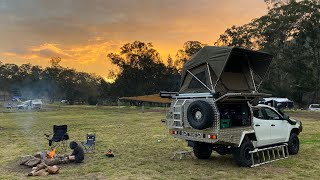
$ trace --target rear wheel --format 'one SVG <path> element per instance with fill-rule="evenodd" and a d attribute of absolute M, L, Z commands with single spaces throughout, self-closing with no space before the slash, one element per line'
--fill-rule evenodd
<path fill-rule="evenodd" d="M 297 135 L 298 134 L 292 133 L 291 132 L 288 144 L 288 150 L 290 155 L 294 155 L 298 153 L 299 151 L 299 139 Z"/>
<path fill-rule="evenodd" d="M 251 141 L 246 137 L 243 141 L 240 147 L 234 149 L 233 156 L 236 162 L 239 166 L 246 167 L 250 167 L 252 164 L 252 157 L 250 153 L 249 152 L 255 149 Z"/>
<path fill-rule="evenodd" d="M 212 153 L 212 149 L 211 145 L 204 143 L 196 143 L 193 147 L 193 151 L 195 156 L 199 159 L 209 159 Z"/>

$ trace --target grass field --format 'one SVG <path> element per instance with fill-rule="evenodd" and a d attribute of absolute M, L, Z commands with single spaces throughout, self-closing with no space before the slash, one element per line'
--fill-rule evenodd
<path fill-rule="evenodd" d="M 150 109 L 143 113 L 140 108 L 116 107 L 65 106 L 59 109 L 52 109 L 41 112 L 0 112 L 0 179 L 24 179 L 29 169 L 21 167 L 16 163 L 19 156 L 35 153 L 46 148 L 48 142 L 42 134 L 52 131 L 53 124 L 67 124 L 70 138 L 79 142 L 85 140 L 85 134 L 91 132 L 97 134 L 97 152 L 93 154 L 86 154 L 84 163 L 77 165 L 63 165 L 58 175 L 54 175 L 47 177 L 54 179 L 319 179 L 320 175 L 320 113 L 301 111 L 290 112 L 291 117 L 302 120 L 304 129 L 300 136 L 301 145 L 299 154 L 280 161 L 254 168 L 241 168 L 236 165 L 230 155 L 221 156 L 214 152 L 210 160 L 202 160 L 192 159 L 188 157 L 181 160 L 169 160 L 173 152 L 180 149 L 189 149 L 184 141 L 170 137 L 164 124 L 159 121 L 166 116 L 161 109 Z M 116 156 L 110 159 L 103 156 L 100 152 L 111 148 Z"/>

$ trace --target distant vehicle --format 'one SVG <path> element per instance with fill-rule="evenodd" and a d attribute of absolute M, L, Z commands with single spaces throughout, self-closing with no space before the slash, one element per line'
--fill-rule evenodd
<path fill-rule="evenodd" d="M 33 101 L 32 99 L 31 108 L 34 109 L 41 109 L 42 108 L 42 104 L 43 104 L 41 99 L 34 99 Z"/>
<path fill-rule="evenodd" d="M 18 109 L 28 109 L 29 106 L 31 106 L 31 100 L 27 100 L 29 101 L 25 101 L 15 107 Z"/>
<path fill-rule="evenodd" d="M 308 109 L 308 110 L 313 111 L 320 111 L 320 104 L 310 104 L 309 108 Z"/>
<path fill-rule="evenodd" d="M 21 102 L 21 97 L 17 96 L 13 96 L 11 101 L 14 102 Z"/>
<path fill-rule="evenodd" d="M 264 98 L 258 102 L 260 103 L 258 104 L 262 104 L 269 105 L 269 106 L 277 108 L 279 106 L 281 106 L 281 108 L 287 108 L 289 109 L 294 107 L 294 102 L 290 100 L 287 98 L 271 97 L 267 98 Z"/>
<path fill-rule="evenodd" d="M 64 104 L 68 103 L 68 100 L 61 100 L 61 103 L 66 103 Z"/>
<path fill-rule="evenodd" d="M 30 108 L 31 109 L 40 109 L 42 108 L 42 104 L 43 104 L 41 99 L 36 99 L 32 100 L 29 100 L 25 101 L 15 107 L 18 109 L 22 109 L 26 110 Z"/>

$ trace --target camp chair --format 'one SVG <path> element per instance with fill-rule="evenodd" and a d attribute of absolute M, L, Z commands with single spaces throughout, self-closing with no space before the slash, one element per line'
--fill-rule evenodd
<path fill-rule="evenodd" d="M 51 135 L 45 134 L 49 142 L 49 145 L 50 149 L 57 149 L 58 147 L 65 151 L 66 153 L 67 147 L 67 141 L 69 138 L 68 134 L 67 133 L 67 125 L 54 125 L 53 128 L 53 135 L 50 139 L 49 136 Z"/>
<path fill-rule="evenodd" d="M 89 134 L 91 133 L 87 134 L 87 140 L 86 142 L 82 142 L 82 144 L 84 147 L 86 152 L 88 153 L 89 152 L 93 152 L 94 154 L 95 150 L 95 141 L 96 137 L 95 134 Z"/>

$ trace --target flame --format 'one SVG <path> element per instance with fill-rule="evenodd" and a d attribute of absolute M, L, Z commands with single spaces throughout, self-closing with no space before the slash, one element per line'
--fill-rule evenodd
<path fill-rule="evenodd" d="M 47 157 L 51 159 L 55 157 L 56 152 L 56 148 L 53 149 L 53 150 L 47 153 Z"/>

